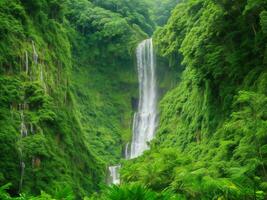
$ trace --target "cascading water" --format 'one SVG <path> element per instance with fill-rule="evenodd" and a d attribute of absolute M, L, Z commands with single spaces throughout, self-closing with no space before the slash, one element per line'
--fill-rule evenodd
<path fill-rule="evenodd" d="M 139 44 L 136 51 L 138 72 L 139 88 L 139 99 L 138 112 L 134 114 L 132 143 L 126 145 L 125 152 L 125 158 L 130 159 L 135 158 L 141 155 L 145 150 L 149 149 L 148 143 L 153 139 L 155 132 L 157 124 L 157 94 L 156 73 L 156 69 L 152 39 L 147 39 Z M 112 184 L 120 184 L 119 171 L 120 165 L 115 166 L 109 166 L 110 182 Z"/>
<path fill-rule="evenodd" d="M 28 130 L 26 126 L 24 118 L 24 114 L 22 110 L 21 115 L 21 121 L 20 130 L 21 136 L 22 138 L 27 136 L 28 134 Z"/>
<path fill-rule="evenodd" d="M 119 165 L 115 165 L 117 166 L 110 166 L 109 169 L 110 178 L 109 183 L 111 184 L 113 184 L 117 185 L 121 183 L 120 182 L 119 169 L 122 167 Z"/>
<path fill-rule="evenodd" d="M 29 61 L 28 57 L 28 53 L 26 50 L 25 55 L 25 70 L 27 75 L 28 75 L 29 67 Z"/>
<path fill-rule="evenodd" d="M 156 74 L 156 70 L 152 39 L 147 39 L 142 42 L 138 45 L 136 54 L 137 56 L 138 76 L 139 82 L 139 99 L 138 112 L 134 114 L 133 129 L 133 134 L 130 153 L 127 157 L 131 159 L 140 156 L 143 152 L 149 148 L 147 143 L 153 139 L 157 124 L 157 93 Z"/>
<path fill-rule="evenodd" d="M 25 137 L 27 137 L 29 133 L 34 134 L 34 127 L 32 123 L 27 122 L 27 121 L 25 118 L 25 111 L 29 109 L 29 105 L 25 102 L 23 103 L 18 105 L 18 110 L 20 114 L 20 140 L 21 140 Z M 18 152 L 19 150 L 20 164 L 20 174 L 19 189 L 19 193 L 22 191 L 24 175 L 26 164 L 23 159 L 23 148 L 21 147 L 19 147 Z M 28 51 L 26 51 L 25 54 L 25 71 L 28 76 L 29 74 L 32 81 L 33 77 L 33 75 L 31 70 L 29 70 L 29 58 Z M 33 54 L 32 52 L 33 64 L 36 66 L 38 66 L 38 59 L 39 57 L 37 52 L 36 49 L 34 41 L 32 41 L 32 48 Z M 43 84 L 44 84 L 44 88 L 45 88 L 42 65 L 40 65 L 40 79 Z M 33 158 L 33 162 L 35 160 L 34 156 Z"/>
<path fill-rule="evenodd" d="M 38 55 L 36 50 L 34 41 L 32 41 L 33 57 L 33 60 L 35 65 L 38 65 Z"/>
<path fill-rule="evenodd" d="M 126 160 L 129 159 L 129 153 L 130 147 L 129 149 L 130 143 L 127 143 L 125 147 L 124 154 Z"/>
<path fill-rule="evenodd" d="M 25 121 L 24 112 L 28 107 L 29 106 L 25 103 L 21 104 L 19 104 L 20 120 L 21 120 L 20 129 L 20 133 L 21 135 L 20 140 L 25 137 L 28 136 L 28 130 Z M 19 148 L 20 164 L 20 170 L 21 168 L 20 175 L 19 190 L 19 194 L 22 190 L 23 182 L 25 167 L 26 167 L 25 163 L 23 159 L 23 150 L 20 146 Z"/>

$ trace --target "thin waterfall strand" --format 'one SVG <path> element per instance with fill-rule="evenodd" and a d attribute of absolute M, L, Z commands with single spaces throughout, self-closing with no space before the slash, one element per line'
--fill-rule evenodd
<path fill-rule="evenodd" d="M 119 171 L 121 167 L 120 165 L 115 165 L 117 166 L 111 166 L 109 167 L 110 181 L 109 180 L 110 184 L 114 184 L 116 185 L 120 184 L 120 178 Z"/>

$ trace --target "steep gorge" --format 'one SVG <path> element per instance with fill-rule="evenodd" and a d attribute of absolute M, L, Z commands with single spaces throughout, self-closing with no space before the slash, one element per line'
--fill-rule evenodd
<path fill-rule="evenodd" d="M 0 0 L 0 193 L 0 199 L 11 200 L 74 199 L 107 200 L 145 199 L 158 200 L 197 200 L 266 199 L 267 191 L 267 178 L 266 174 L 267 162 L 267 73 L 266 69 L 267 19 L 267 5 L 265 0 L 240 0 L 236 1 L 216 0 L 150 0 L 37 0 Z M 131 142 L 132 135 L 132 119 L 138 108 L 138 82 L 135 53 L 136 45 L 152 35 L 157 55 L 158 93 L 162 99 L 159 106 L 160 118 L 155 139 L 145 145 L 149 146 L 142 156 L 128 160 L 123 160 L 126 144 Z M 108 166 L 121 163 L 121 185 L 105 187 L 107 176 Z"/>

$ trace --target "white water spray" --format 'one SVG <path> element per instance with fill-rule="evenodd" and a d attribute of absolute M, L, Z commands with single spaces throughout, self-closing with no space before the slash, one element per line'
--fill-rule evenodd
<path fill-rule="evenodd" d="M 32 43 L 33 55 L 33 60 L 35 65 L 38 65 L 38 55 L 36 50 L 34 41 L 32 39 Z"/>
<path fill-rule="evenodd" d="M 138 112 L 134 114 L 133 129 L 133 134 L 129 159 L 135 158 L 143 154 L 145 150 L 149 149 L 148 143 L 153 139 L 155 132 L 157 124 L 157 95 L 156 72 L 156 68 L 153 47 L 153 43 L 152 39 L 147 39 L 139 44 L 136 52 L 137 56 L 138 75 L 139 83 L 139 99 Z"/>
<path fill-rule="evenodd" d="M 28 107 L 29 106 L 25 103 L 21 104 L 19 104 L 19 109 L 18 107 L 20 114 L 20 121 L 21 119 L 20 128 L 20 133 L 21 135 L 20 140 L 24 139 L 23 138 L 28 136 L 28 129 L 26 125 L 25 120 L 24 112 Z M 23 152 L 22 148 L 19 148 L 20 164 L 20 175 L 19 190 L 19 194 L 22 190 L 25 167 L 26 166 L 24 161 L 23 158 Z"/>
<path fill-rule="evenodd" d="M 126 160 L 129 159 L 129 153 L 130 147 L 129 149 L 130 143 L 127 143 L 125 147 L 124 156 Z"/>
<path fill-rule="evenodd" d="M 153 47 L 153 43 L 152 39 L 147 39 L 139 44 L 136 51 L 138 72 L 139 88 L 139 99 L 138 112 L 134 114 L 132 143 L 126 145 L 125 152 L 125 158 L 130 159 L 135 158 L 143 154 L 145 150 L 149 149 L 148 143 L 153 139 L 155 132 L 157 124 L 157 95 L 156 72 L 156 68 Z M 109 166 L 110 182 L 112 184 L 120 184 L 119 169 L 120 171 L 121 165 L 115 166 Z"/>
<path fill-rule="evenodd" d="M 25 55 L 25 70 L 27 75 L 28 75 L 29 67 L 29 61 L 28 57 L 28 53 L 26 50 Z"/>
<path fill-rule="evenodd" d="M 120 184 L 120 178 L 119 171 L 121 167 L 120 165 L 115 165 L 117 166 L 110 166 L 109 169 L 110 178 L 109 181 L 110 184 L 114 184 L 116 185 Z"/>

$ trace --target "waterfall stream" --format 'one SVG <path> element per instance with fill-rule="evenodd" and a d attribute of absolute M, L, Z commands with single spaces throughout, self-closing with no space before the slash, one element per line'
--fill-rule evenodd
<path fill-rule="evenodd" d="M 26 124 L 25 121 L 24 111 L 28 108 L 28 105 L 24 102 L 23 104 L 19 104 L 19 109 L 18 107 L 20 114 L 20 122 L 21 120 L 20 127 L 20 140 L 24 139 L 23 138 L 28 136 L 28 129 Z M 20 146 L 18 150 L 19 150 L 20 164 L 20 173 L 19 190 L 19 194 L 22 190 L 23 184 L 24 173 L 25 169 L 26 166 L 25 163 L 23 159 L 23 150 Z"/>
<path fill-rule="evenodd" d="M 129 158 L 131 159 L 140 156 L 143 152 L 149 148 L 148 144 L 153 138 L 155 133 L 157 122 L 157 94 L 156 73 L 156 69 L 152 39 L 147 39 L 142 42 L 138 45 L 136 53 L 137 59 L 138 74 L 139 86 L 139 103 L 137 112 L 134 116 L 133 127 L 133 134 L 130 152 Z"/>
<path fill-rule="evenodd" d="M 120 178 L 119 171 L 121 167 L 120 165 L 115 165 L 117 166 L 110 166 L 109 169 L 110 178 L 109 181 L 110 184 L 114 184 L 116 185 L 120 184 Z"/>
<path fill-rule="evenodd" d="M 32 43 L 33 55 L 33 60 L 35 65 L 38 65 L 38 55 L 36 50 L 34 41 L 32 39 Z"/>
<path fill-rule="evenodd" d="M 29 67 L 29 62 L 28 53 L 26 50 L 25 55 L 25 69 L 26 75 L 28 75 Z"/>
<path fill-rule="evenodd" d="M 132 159 L 142 155 L 145 150 L 149 149 L 148 143 L 152 140 L 155 134 L 157 123 L 157 91 L 156 70 L 156 66 L 153 47 L 153 43 L 152 39 L 147 39 L 140 43 L 137 48 L 136 53 L 138 74 L 139 88 L 139 98 L 138 111 L 135 113 L 133 123 L 133 131 L 132 140 L 131 144 L 126 144 L 125 155 L 125 159 Z M 110 175 L 111 179 L 112 179 L 111 183 L 116 184 L 120 184 L 119 177 L 119 173 L 120 165 L 116 165 L 118 166 L 109 167 Z"/>

